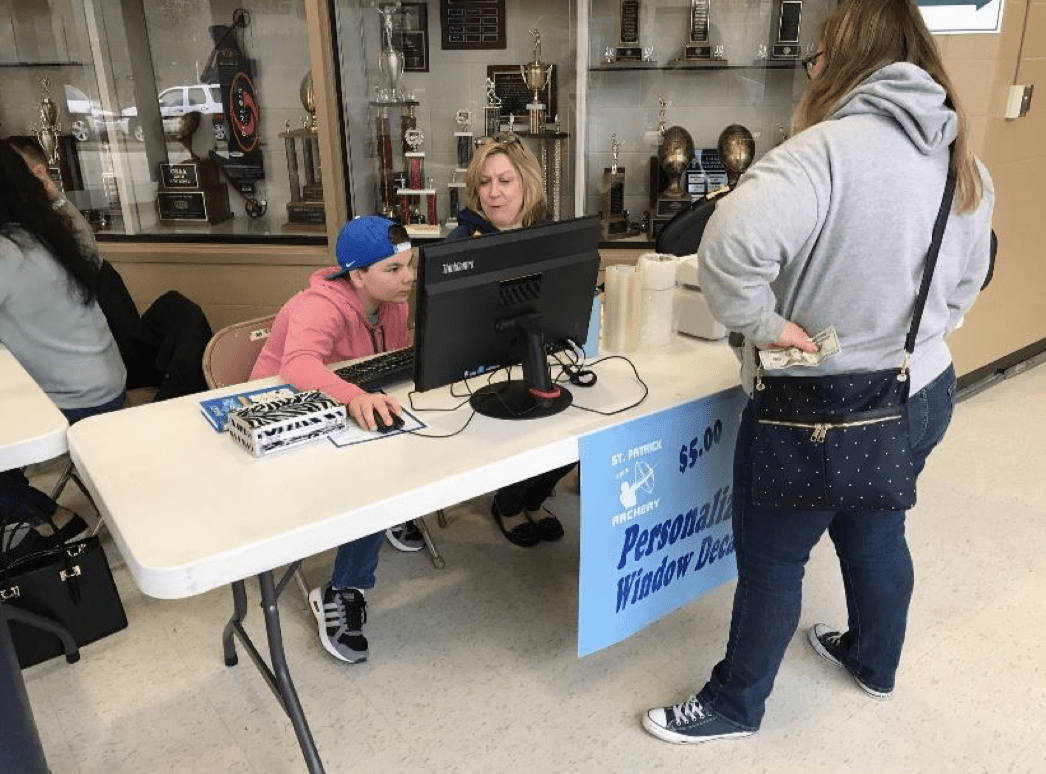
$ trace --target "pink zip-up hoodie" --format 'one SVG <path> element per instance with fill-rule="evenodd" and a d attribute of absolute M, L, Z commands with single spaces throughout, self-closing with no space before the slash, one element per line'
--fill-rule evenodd
<path fill-rule="evenodd" d="M 338 378 L 327 365 L 405 347 L 409 344 L 407 303 L 384 303 L 379 306 L 377 326 L 371 326 L 356 290 L 346 278 L 326 279 L 336 268 L 323 268 L 311 274 L 308 289 L 298 293 L 284 305 L 276 317 L 268 341 L 256 360 L 250 379 L 255 379 L 277 375 L 299 389 L 318 389 L 345 405 L 365 391 Z"/>

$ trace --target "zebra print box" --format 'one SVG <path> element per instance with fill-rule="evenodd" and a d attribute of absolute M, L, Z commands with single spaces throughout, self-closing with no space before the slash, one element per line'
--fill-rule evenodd
<path fill-rule="evenodd" d="M 347 419 L 345 406 L 335 401 L 320 391 L 305 391 L 286 398 L 244 407 L 229 413 L 228 429 L 231 436 L 254 456 L 258 457 L 313 441 L 345 428 Z"/>

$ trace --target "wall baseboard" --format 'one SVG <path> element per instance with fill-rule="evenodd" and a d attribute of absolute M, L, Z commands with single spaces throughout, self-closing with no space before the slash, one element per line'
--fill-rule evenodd
<path fill-rule="evenodd" d="M 962 376 L 957 379 L 958 390 L 957 401 L 962 401 L 1004 380 L 1046 361 L 1046 339 L 1042 339 L 1002 358 Z"/>

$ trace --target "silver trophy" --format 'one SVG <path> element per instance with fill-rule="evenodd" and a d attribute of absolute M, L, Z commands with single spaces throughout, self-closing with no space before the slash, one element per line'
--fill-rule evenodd
<path fill-rule="evenodd" d="M 457 151 L 457 170 L 466 170 L 472 157 L 474 136 L 471 130 L 472 113 L 467 109 L 459 109 L 455 114 L 455 121 L 460 129 L 454 133 Z"/>
<path fill-rule="evenodd" d="M 379 57 L 379 66 L 381 71 L 385 76 L 388 100 L 395 101 L 399 99 L 399 85 L 404 70 L 405 62 L 403 52 L 394 46 L 393 37 L 393 18 L 400 8 L 400 1 L 380 6 L 376 9 L 382 19 L 382 47 Z"/>
<path fill-rule="evenodd" d="M 529 124 L 529 134 L 534 135 L 540 134 L 545 130 L 546 116 L 546 105 L 541 102 L 541 93 L 551 79 L 553 65 L 544 63 L 540 60 L 541 46 L 541 39 L 539 30 L 531 28 L 530 33 L 533 38 L 533 46 L 534 60 L 520 67 L 522 78 L 525 84 L 531 91 L 531 102 L 527 105 Z"/>
<path fill-rule="evenodd" d="M 484 130 L 485 136 L 492 137 L 496 136 L 500 133 L 501 127 L 501 119 L 502 99 L 496 94 L 495 87 L 495 81 L 491 78 L 487 78 L 486 83 L 486 91 L 487 101 L 484 107 Z"/>

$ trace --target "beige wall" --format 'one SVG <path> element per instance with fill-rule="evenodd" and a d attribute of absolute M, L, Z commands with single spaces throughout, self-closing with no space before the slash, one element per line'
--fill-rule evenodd
<path fill-rule="evenodd" d="M 1046 289 L 1046 265 L 1041 258 L 1046 241 L 1046 59 L 1046 0 L 1008 0 L 1004 8 L 1002 33 L 995 35 L 938 36 L 938 43 L 971 121 L 975 150 L 991 172 L 997 193 L 994 226 L 1000 242 L 993 284 L 985 291 L 952 341 L 958 374 L 966 374 L 1046 338 L 1046 316 L 1042 312 Z M 1003 118 L 1010 84 L 1038 84 L 1028 116 L 1013 121 Z"/>

